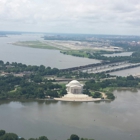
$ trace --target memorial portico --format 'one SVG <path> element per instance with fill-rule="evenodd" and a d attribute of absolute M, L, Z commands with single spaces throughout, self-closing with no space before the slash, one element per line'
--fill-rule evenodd
<path fill-rule="evenodd" d="M 87 102 L 100 100 L 101 99 L 94 99 L 91 97 L 87 95 L 82 93 L 83 89 L 83 84 L 79 84 L 81 83 L 76 80 L 74 80 L 70 82 L 66 85 L 67 94 L 65 95 L 61 98 L 54 98 L 55 100 L 64 101 L 87 101 L 85 102 L 89 101 Z"/>
<path fill-rule="evenodd" d="M 83 85 L 78 82 L 77 80 L 74 80 L 72 81 L 66 85 L 67 89 L 66 89 L 68 94 L 82 94 L 83 89 Z"/>

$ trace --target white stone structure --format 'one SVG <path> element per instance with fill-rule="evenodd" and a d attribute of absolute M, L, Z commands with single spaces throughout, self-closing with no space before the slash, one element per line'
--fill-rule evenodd
<path fill-rule="evenodd" d="M 83 99 L 89 98 L 89 96 L 84 94 L 82 94 L 83 89 L 83 85 L 78 82 L 77 80 L 74 80 L 70 82 L 66 85 L 67 89 L 65 90 L 67 90 L 67 94 L 65 95 L 63 95 L 65 96 L 61 98 L 67 98 L 75 100 L 74 99 L 76 100 L 77 99 L 81 99 L 85 98 Z"/>
<path fill-rule="evenodd" d="M 77 80 L 74 80 L 72 81 L 66 85 L 67 89 L 66 89 L 68 94 L 82 94 L 83 89 L 83 85 L 78 82 Z"/>
<path fill-rule="evenodd" d="M 100 99 L 95 99 L 87 95 L 82 93 L 83 89 L 83 85 L 78 82 L 77 80 L 74 80 L 70 82 L 66 85 L 67 89 L 65 90 L 67 90 L 67 94 L 65 95 L 61 98 L 54 98 L 55 100 L 66 101 L 93 101 L 98 100 Z"/>

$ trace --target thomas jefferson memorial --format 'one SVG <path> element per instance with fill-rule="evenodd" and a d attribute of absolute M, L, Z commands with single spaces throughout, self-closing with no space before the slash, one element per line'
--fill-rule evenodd
<path fill-rule="evenodd" d="M 86 95 L 82 94 L 83 89 L 83 85 L 78 82 L 77 80 L 74 80 L 72 81 L 66 85 L 67 89 L 66 88 L 67 92 L 67 94 L 63 97 L 67 98 L 67 97 L 71 98 L 78 97 L 76 98 L 84 97 L 88 97 L 88 95 Z"/>
<path fill-rule="evenodd" d="M 70 82 L 66 85 L 67 94 L 65 95 L 61 98 L 54 98 L 55 100 L 66 101 L 95 101 L 95 99 L 87 95 L 82 93 L 83 89 L 83 85 L 78 82 L 77 80 L 74 80 Z"/>

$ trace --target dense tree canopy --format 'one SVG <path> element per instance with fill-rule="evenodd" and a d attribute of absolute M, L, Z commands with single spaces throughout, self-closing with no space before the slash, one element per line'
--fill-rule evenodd
<path fill-rule="evenodd" d="M 139 78 L 135 79 L 132 75 L 125 77 L 116 77 L 116 79 L 112 78 L 112 80 L 110 77 L 112 77 L 108 74 L 101 73 L 97 74 L 89 73 L 91 74 L 76 71 L 76 72 L 65 71 L 61 71 L 55 68 L 51 69 L 50 67 L 44 68 L 46 67 L 42 65 L 40 66 L 28 66 L 24 64 L 14 62 L 14 63 L 10 64 L 9 62 L 5 63 L 2 61 L 0 61 L 0 68 L 1 72 L 6 73 L 4 76 L 0 76 L 0 99 L 4 99 L 13 98 L 19 99 L 24 98 L 24 99 L 35 98 L 39 98 L 52 97 L 50 98 L 56 97 L 60 97 L 66 94 L 67 93 L 66 88 L 59 84 L 55 83 L 55 80 L 48 80 L 47 77 L 48 75 L 52 75 L 52 74 L 59 77 L 69 77 L 78 79 L 79 78 L 86 78 L 86 84 L 85 82 L 83 93 L 93 97 L 98 98 L 102 96 L 98 93 L 91 94 L 91 90 L 95 92 L 108 87 L 140 87 L 139 84 L 140 80 Z M 20 73 L 21 72 L 26 75 L 18 77 L 14 74 Z M 113 98 L 113 97 L 110 93 L 107 97 L 109 98 Z M 139 54 L 134 55 L 133 53 L 134 57 L 139 57 Z M 99 80 L 101 79 L 105 79 L 106 80 Z M 106 79 L 108 77 L 111 79 Z"/>
<path fill-rule="evenodd" d="M 5 133 L 4 135 L 0 137 L 0 140 L 19 140 L 17 135 L 13 133 Z"/>
<path fill-rule="evenodd" d="M 49 139 L 45 136 L 41 136 L 40 138 L 39 136 L 39 140 L 47 140 Z"/>
<path fill-rule="evenodd" d="M 101 97 L 101 93 L 99 92 L 95 92 L 93 96 L 93 98 L 100 98 Z"/>
<path fill-rule="evenodd" d="M 26 140 L 28 139 L 25 139 L 21 137 L 20 138 L 17 134 L 13 133 L 6 133 L 5 130 L 0 130 L 0 135 L 1 133 L 0 138 L 0 140 Z M 28 140 L 50 140 L 45 136 L 41 136 L 38 138 L 29 138 Z M 73 134 L 70 136 L 70 140 L 80 140 L 79 136 L 75 134 Z M 87 138 L 81 138 L 81 140 L 88 140 Z M 90 140 L 94 140 L 95 139 L 90 139 Z"/>
<path fill-rule="evenodd" d="M 0 130 L 0 136 L 3 136 L 5 134 L 5 130 Z"/>
<path fill-rule="evenodd" d="M 31 77 L 29 81 L 29 78 L 21 77 L 16 77 L 12 75 L 9 75 L 5 77 L 3 76 L 0 77 L 0 99 L 13 98 L 45 98 L 45 96 L 58 97 L 58 91 L 62 89 L 62 86 L 58 84 L 55 84 L 50 81 L 43 82 L 43 80 L 37 80 Z M 62 93 L 65 94 L 65 92 Z M 65 90 L 64 88 L 63 90 Z"/>
<path fill-rule="evenodd" d="M 111 87 L 137 87 L 139 84 L 140 79 L 138 78 L 139 79 L 134 79 L 134 78 L 131 74 L 130 76 L 124 77 L 118 77 L 115 79 L 110 79 L 104 80 L 100 82 L 95 81 L 97 82 L 93 81 L 95 80 L 90 80 L 86 82 L 84 88 L 87 89 L 98 90 L 102 88 Z"/>
<path fill-rule="evenodd" d="M 75 135 L 77 134 L 73 134 L 70 136 L 70 140 L 79 140 L 79 136 Z"/>

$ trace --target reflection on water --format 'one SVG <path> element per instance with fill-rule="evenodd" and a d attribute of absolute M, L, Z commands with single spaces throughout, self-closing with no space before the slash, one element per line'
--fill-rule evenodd
<path fill-rule="evenodd" d="M 7 104 L 8 104 L 12 101 L 7 100 L 3 101 L 0 100 L 0 105 Z"/>
<path fill-rule="evenodd" d="M 60 104 L 64 105 L 77 106 L 81 105 L 83 102 L 71 102 L 67 101 L 69 102 L 63 101 L 61 102 L 60 100 Z"/>
<path fill-rule="evenodd" d="M 33 137 L 38 137 L 42 135 L 47 135 L 48 139 L 66 140 L 71 134 L 75 133 L 82 137 L 94 138 L 97 140 L 128 140 L 139 140 L 140 134 L 140 126 L 139 128 L 140 120 L 140 101 L 139 103 L 140 97 L 140 90 L 134 92 L 126 90 L 117 90 L 113 92 L 117 98 L 111 102 L 71 102 L 49 101 L 4 101 L 0 101 L 0 129 L 4 129 L 8 132 L 14 132 L 21 136 L 26 138 Z"/>
<path fill-rule="evenodd" d="M 51 100 L 50 101 L 48 100 L 46 101 L 44 101 L 46 105 L 53 104 L 57 104 L 58 102 L 59 101 Z"/>
<path fill-rule="evenodd" d="M 10 102 L 9 105 L 10 108 L 18 109 L 22 109 L 20 108 L 25 107 L 19 102 L 14 103 L 16 102 Z"/>

